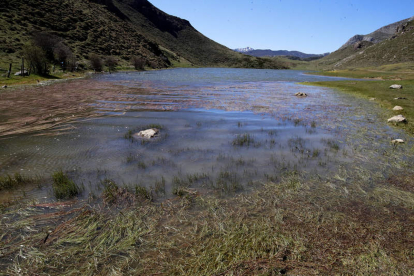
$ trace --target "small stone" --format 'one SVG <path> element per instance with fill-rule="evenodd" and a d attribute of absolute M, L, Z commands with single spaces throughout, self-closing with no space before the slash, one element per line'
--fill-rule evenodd
<path fill-rule="evenodd" d="M 393 109 L 393 111 L 400 111 L 404 109 L 400 106 L 395 106 Z"/>
<path fill-rule="evenodd" d="M 401 89 L 404 87 L 402 85 L 394 84 L 389 87 L 391 89 Z"/>
<path fill-rule="evenodd" d="M 155 128 L 151 128 L 151 129 L 144 130 L 139 132 L 136 134 L 134 134 L 134 136 L 149 139 L 154 138 L 159 132 L 159 130 Z"/>
<path fill-rule="evenodd" d="M 393 145 L 394 144 L 404 143 L 404 140 L 402 139 L 396 139 L 391 141 Z"/>
<path fill-rule="evenodd" d="M 302 97 L 307 97 L 307 94 L 302 92 L 299 92 L 295 94 L 295 96 Z"/>
<path fill-rule="evenodd" d="M 4 88 L 4 89 L 8 87 L 9 86 L 5 85 L 1 87 Z"/>
<path fill-rule="evenodd" d="M 401 122 L 407 122 L 406 118 L 405 117 L 401 115 L 398 115 L 393 117 L 389 119 L 388 118 L 388 122 L 400 123 Z"/>
<path fill-rule="evenodd" d="M 368 100 L 373 101 L 377 100 L 375 99 L 377 98 L 371 98 Z"/>
<path fill-rule="evenodd" d="M 407 100 L 407 98 L 403 97 L 396 97 L 398 98 L 394 98 L 394 100 Z"/>

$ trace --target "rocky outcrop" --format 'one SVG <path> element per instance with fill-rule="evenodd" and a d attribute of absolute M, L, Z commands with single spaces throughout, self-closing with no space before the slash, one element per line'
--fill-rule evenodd
<path fill-rule="evenodd" d="M 403 25 L 413 20 L 414 18 L 414 17 L 412 17 L 407 19 L 387 25 L 369 34 L 365 35 L 356 35 L 348 40 L 340 49 L 346 48 L 347 47 L 351 45 L 357 45 L 358 42 L 366 41 L 375 44 L 391 38 L 398 32 L 401 31 Z"/>

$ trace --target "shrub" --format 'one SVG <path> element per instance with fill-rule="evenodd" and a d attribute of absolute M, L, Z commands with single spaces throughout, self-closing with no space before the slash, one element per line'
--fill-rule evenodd
<path fill-rule="evenodd" d="M 116 58 L 112 56 L 107 56 L 109 57 L 106 57 L 105 61 L 105 65 L 108 67 L 109 71 L 109 72 L 114 71 L 115 71 L 116 65 L 117 67 L 118 62 Z"/>
<path fill-rule="evenodd" d="M 132 65 L 133 65 L 136 70 L 144 70 L 145 65 L 146 63 L 145 59 L 141 58 L 143 57 L 133 56 L 131 60 Z"/>
<path fill-rule="evenodd" d="M 99 56 L 95 54 L 91 54 L 89 57 L 90 62 L 90 66 L 96 71 L 94 72 L 101 72 L 103 68 L 103 62 L 100 56 Z"/>
<path fill-rule="evenodd" d="M 44 51 L 40 47 L 33 44 L 34 43 L 30 43 L 23 46 L 22 54 L 33 69 L 34 72 L 41 75 L 49 74 L 49 70 L 50 64 L 48 60 Z"/>

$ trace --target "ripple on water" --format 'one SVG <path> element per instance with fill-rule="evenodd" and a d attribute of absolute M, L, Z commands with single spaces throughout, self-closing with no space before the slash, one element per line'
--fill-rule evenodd
<path fill-rule="evenodd" d="M 99 181 L 108 177 L 123 185 L 139 185 L 150 187 L 163 176 L 166 180 L 167 190 L 171 190 L 176 178 L 184 179 L 190 175 L 203 173 L 209 177 L 196 185 L 211 188 L 221 173 L 226 172 L 233 173 L 241 184 L 272 180 L 289 170 L 322 174 L 337 170 L 341 166 L 364 166 L 374 169 L 388 167 L 402 160 L 412 160 L 405 155 L 398 157 L 401 150 L 390 145 L 390 137 L 403 137 L 408 147 L 413 145 L 408 137 L 383 123 L 381 114 L 374 104 L 324 88 L 296 85 L 297 81 L 321 80 L 316 77 L 290 71 L 219 69 L 186 70 L 181 69 L 138 74 L 116 74 L 99 76 L 99 81 L 121 84 L 117 96 L 107 101 L 98 101 L 91 104 L 97 111 L 108 115 L 101 118 L 75 122 L 72 130 L 58 136 L 42 136 L 24 135 L 5 140 L 0 146 L 1 175 L 23 170 L 27 174 L 50 176 L 54 171 L 61 169 L 71 171 L 71 176 L 86 187 L 85 196 L 91 191 L 99 192 Z M 148 143 L 123 138 L 128 131 L 134 131 L 149 124 L 158 124 L 164 127 L 158 140 Z M 237 145 L 236 138 L 249 134 L 250 144 Z M 308 93 L 308 98 L 298 98 L 293 95 L 299 91 Z M 391 155 L 396 161 L 391 164 L 387 161 Z M 121 93 L 124 85 L 126 93 Z"/>

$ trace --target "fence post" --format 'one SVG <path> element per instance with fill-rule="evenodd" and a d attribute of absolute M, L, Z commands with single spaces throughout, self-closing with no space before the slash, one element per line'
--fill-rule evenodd
<path fill-rule="evenodd" d="M 12 63 L 10 63 L 9 68 L 8 74 L 8 78 L 10 78 L 11 71 L 12 67 Z"/>

